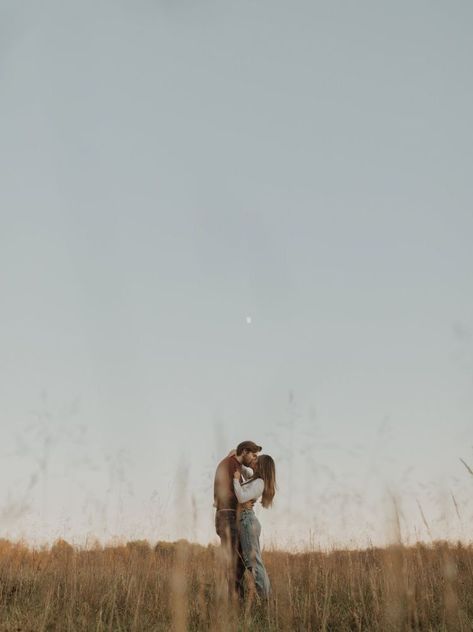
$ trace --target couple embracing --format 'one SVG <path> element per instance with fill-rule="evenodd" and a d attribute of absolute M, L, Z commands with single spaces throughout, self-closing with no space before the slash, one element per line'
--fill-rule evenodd
<path fill-rule="evenodd" d="M 268 598 L 271 590 L 270 581 L 263 562 L 260 547 L 261 526 L 254 511 L 254 505 L 260 499 L 263 507 L 268 508 L 272 505 L 276 486 L 274 461 L 269 455 L 259 454 L 263 448 L 251 441 L 243 441 L 219 463 L 216 471 L 214 485 L 214 505 L 216 509 L 215 524 L 216 531 L 220 538 L 223 551 L 226 558 L 230 592 L 236 592 L 241 599 L 244 595 L 243 578 L 246 570 L 250 571 L 253 578 L 257 593 L 262 598 Z"/>

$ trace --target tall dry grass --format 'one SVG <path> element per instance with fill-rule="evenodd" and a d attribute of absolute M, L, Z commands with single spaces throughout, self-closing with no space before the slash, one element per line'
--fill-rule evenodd
<path fill-rule="evenodd" d="M 115 631 L 252 630 L 329 630 L 333 631 L 448 630 L 473 630 L 473 547 L 440 543 L 429 546 L 374 548 L 368 550 L 292 553 L 281 551 L 266 551 L 264 556 L 273 587 L 273 597 L 268 605 L 255 603 L 249 612 L 226 603 L 222 580 L 218 547 L 193 545 L 186 542 L 160 543 L 153 547 L 146 541 L 130 542 L 125 545 L 79 549 L 60 541 L 50 548 L 32 549 L 23 544 L 2 540 L 0 544 L 0 631 Z"/>

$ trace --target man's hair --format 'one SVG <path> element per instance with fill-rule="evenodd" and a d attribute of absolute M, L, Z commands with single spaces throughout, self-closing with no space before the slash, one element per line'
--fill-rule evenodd
<path fill-rule="evenodd" d="M 237 446 L 236 451 L 237 456 L 240 456 L 245 450 L 251 452 L 257 453 L 261 451 L 262 447 L 258 445 L 251 441 L 244 441 Z"/>

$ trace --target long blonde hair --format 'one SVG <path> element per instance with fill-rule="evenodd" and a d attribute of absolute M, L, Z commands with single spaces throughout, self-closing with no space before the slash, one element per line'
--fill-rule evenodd
<path fill-rule="evenodd" d="M 261 503 L 266 509 L 272 505 L 276 489 L 276 480 L 275 463 L 271 456 L 263 454 L 258 457 L 257 464 L 258 462 L 257 472 L 254 478 L 261 478 L 264 482 L 264 488 Z"/>

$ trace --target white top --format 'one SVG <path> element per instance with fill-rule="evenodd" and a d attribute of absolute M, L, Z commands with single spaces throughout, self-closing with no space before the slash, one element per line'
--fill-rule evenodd
<path fill-rule="evenodd" d="M 239 503 L 244 503 L 250 500 L 255 500 L 259 498 L 263 493 L 264 489 L 264 481 L 260 478 L 256 478 L 248 483 L 241 485 L 239 481 L 233 478 L 234 489 L 237 499 Z"/>

